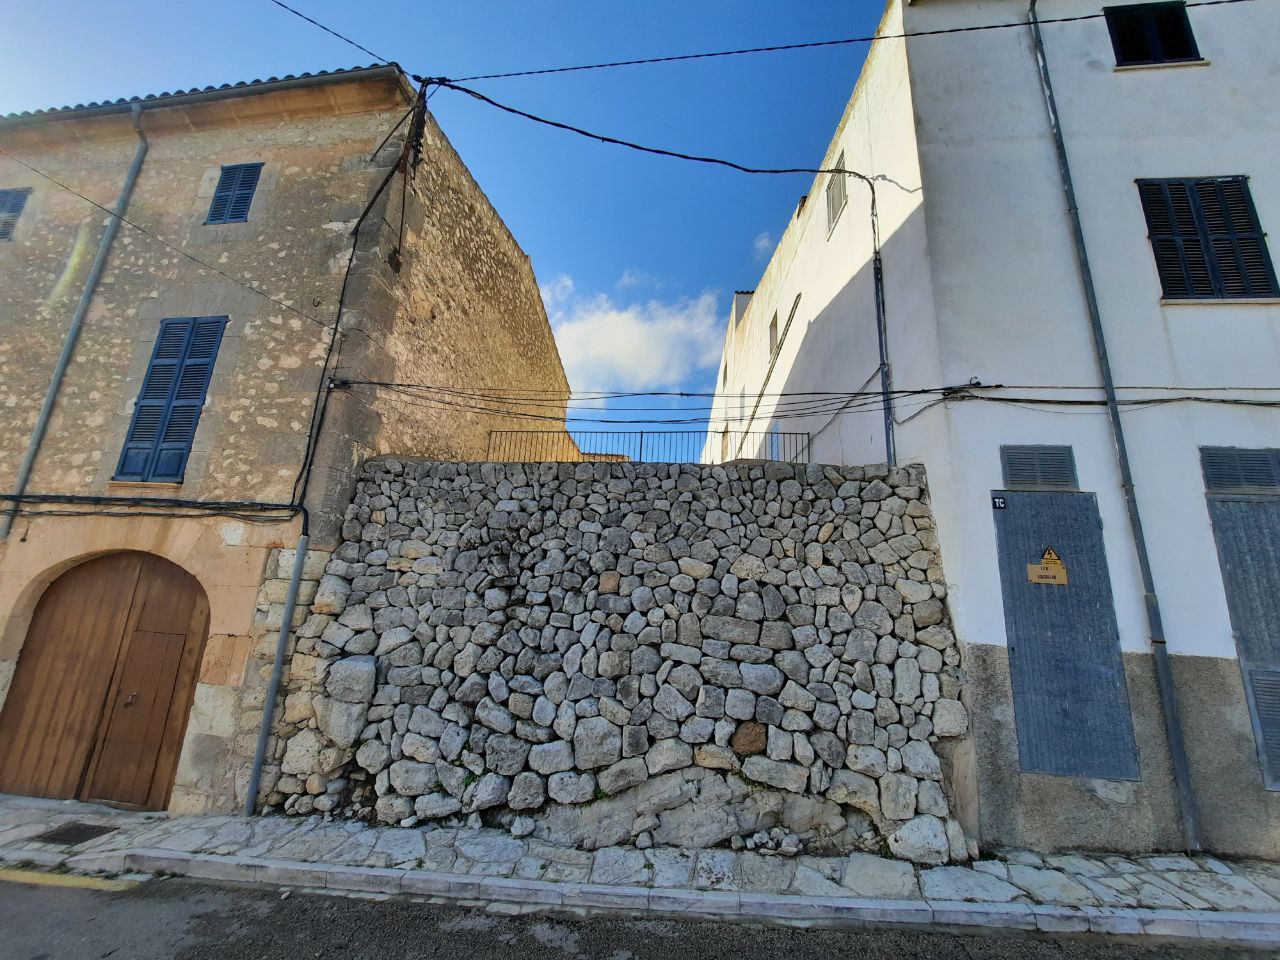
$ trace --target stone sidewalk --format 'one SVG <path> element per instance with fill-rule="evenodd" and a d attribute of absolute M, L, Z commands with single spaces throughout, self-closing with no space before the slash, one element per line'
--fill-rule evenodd
<path fill-rule="evenodd" d="M 890 924 L 929 925 L 972 932 L 974 928 L 1204 940 L 1263 946 L 1280 944 L 1280 864 L 1177 856 L 1038 855 L 1027 851 L 1006 851 L 968 866 L 923 868 L 863 854 L 844 857 L 783 856 L 731 850 L 615 847 L 587 852 L 486 828 L 401 829 L 308 818 L 182 817 L 124 812 L 89 804 L 0 796 L 0 862 L 95 873 L 168 873 L 208 879 L 390 895 L 475 904 L 505 912 L 544 910 L 599 911 L 813 924 Z M 109 826 L 112 831 L 75 845 L 39 841 L 35 836 L 72 823 Z"/>

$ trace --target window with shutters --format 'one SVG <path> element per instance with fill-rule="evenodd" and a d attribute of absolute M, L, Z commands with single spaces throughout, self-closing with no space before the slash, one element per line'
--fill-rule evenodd
<path fill-rule="evenodd" d="M 114 479 L 120 481 L 157 482 L 181 482 L 183 477 L 220 344 L 227 321 L 227 317 L 167 318 L 162 323 L 134 413 Z"/>
<path fill-rule="evenodd" d="M 28 187 L 18 189 L 0 189 L 0 241 L 8 241 L 12 240 L 14 230 L 26 204 L 27 197 L 30 192 Z"/>
<path fill-rule="evenodd" d="M 1057 489 L 1074 490 L 1078 488 L 1077 473 L 1071 446 L 1037 445 L 1002 445 L 1000 451 L 1006 489 Z"/>
<path fill-rule="evenodd" d="M 264 163 L 247 163 L 223 166 L 207 218 L 206 224 L 220 224 L 246 221 Z"/>
<path fill-rule="evenodd" d="M 1276 274 L 1245 176 L 1211 178 L 1145 179 L 1137 181 L 1155 259 L 1165 299 L 1232 299 L 1276 297 L 1279 293 Z"/>
<path fill-rule="evenodd" d="M 829 232 L 834 226 L 847 202 L 845 174 L 830 174 L 826 188 L 827 215 Z M 843 170 L 845 156 L 843 152 L 836 159 L 835 168 Z"/>
<path fill-rule="evenodd" d="M 1108 25 L 1118 66 L 1130 66 L 1199 61 L 1201 57 L 1188 18 L 1185 2 L 1160 2 L 1135 4 L 1105 8 L 1104 12 Z"/>

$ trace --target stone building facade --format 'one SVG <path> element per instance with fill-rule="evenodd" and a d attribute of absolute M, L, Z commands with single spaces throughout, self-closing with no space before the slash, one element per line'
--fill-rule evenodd
<path fill-rule="evenodd" d="M 949 626 L 944 580 L 921 468 L 833 467 L 755 461 L 716 466 L 614 463 L 442 463 L 383 458 L 368 461 L 344 517 L 343 541 L 327 564 L 297 638 L 275 752 L 280 768 L 266 801 L 291 813 L 329 812 L 407 826 L 471 817 L 590 849 L 625 843 L 701 847 L 726 843 L 787 845 L 783 852 L 872 850 L 932 864 L 969 858 L 970 850 L 953 810 L 953 753 L 964 762 L 968 715 L 960 700 L 960 654 Z"/>
<path fill-rule="evenodd" d="M 280 608 L 268 579 L 299 538 L 302 505 L 314 516 L 306 574 L 322 568 L 341 534 L 325 505 L 346 503 L 359 463 L 385 451 L 448 458 L 482 457 L 490 430 L 510 424 L 503 415 L 393 393 L 365 382 L 444 384 L 455 390 L 537 392 L 553 415 L 568 388 L 529 262 L 429 113 L 407 118 L 418 94 L 395 65 L 249 83 L 0 118 L 0 192 L 21 197 L 21 209 L 0 240 L 0 493 L 25 493 L 0 556 L 0 730 L 25 706 L 6 703 L 6 692 L 40 689 L 23 671 L 24 648 L 49 586 L 90 559 L 142 552 L 163 558 L 195 577 L 208 608 L 207 637 L 201 637 L 176 774 L 166 805 L 173 811 L 228 810 L 242 800 Z M 164 483 L 120 479 L 120 459 L 163 325 L 177 317 L 225 319 L 184 471 Z M 28 480 L 20 491 L 19 472 L 81 299 L 88 304 Z M 237 222 L 210 222 L 229 167 L 261 165 L 245 216 Z M 94 290 L 85 285 L 129 169 L 141 157 L 138 175 Z M 329 380 L 352 384 L 330 392 L 307 484 L 299 483 L 315 421 L 316 395 Z M 418 163 L 405 146 L 420 137 Z"/>

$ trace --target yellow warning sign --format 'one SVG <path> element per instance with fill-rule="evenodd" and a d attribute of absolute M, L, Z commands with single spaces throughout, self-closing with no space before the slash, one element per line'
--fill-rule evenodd
<path fill-rule="evenodd" d="M 1027 573 L 1029 582 L 1034 583 L 1058 585 L 1068 585 L 1067 569 L 1058 554 L 1052 547 L 1047 547 L 1043 554 L 1039 564 L 1027 564 Z"/>

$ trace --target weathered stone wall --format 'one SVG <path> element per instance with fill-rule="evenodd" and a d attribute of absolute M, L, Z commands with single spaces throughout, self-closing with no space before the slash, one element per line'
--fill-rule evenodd
<path fill-rule="evenodd" d="M 749 461 L 721 466 L 612 463 L 458 464 L 378 459 L 367 463 L 345 518 L 343 535 L 299 634 L 278 742 L 279 774 L 268 800 L 289 812 L 327 811 L 403 824 L 470 816 L 590 847 L 627 842 L 707 846 L 725 842 L 797 849 L 880 849 L 926 863 L 966 858 L 970 851 L 951 809 L 936 740 L 964 735 L 969 721 L 960 700 L 959 652 L 947 624 L 944 583 L 921 468 L 850 468 Z"/>
<path fill-rule="evenodd" d="M 132 412 L 162 318 L 227 314 L 228 324 L 179 497 L 288 501 L 306 441 L 310 412 L 351 246 L 350 226 L 395 158 L 368 156 L 406 108 L 398 84 L 385 80 L 346 84 L 337 97 L 320 89 L 251 97 L 236 102 L 150 109 L 141 117 L 150 145 L 127 213 L 130 220 L 272 299 L 200 266 L 127 225 L 121 228 L 85 323 L 31 481 L 30 492 L 107 494 Z M 0 186 L 33 188 L 11 241 L 0 246 L 0 489 L 9 490 L 107 219 L 102 212 L 12 161 L 0 157 Z M 35 125 L 0 125 L 0 146 L 110 209 L 115 202 L 137 143 L 128 115 L 92 119 L 52 118 Z M 247 223 L 204 224 L 221 165 L 249 161 L 265 163 Z M 279 303 L 316 319 L 313 323 Z"/>
<path fill-rule="evenodd" d="M 562 424 L 567 385 L 530 263 L 432 117 L 425 121 L 422 160 L 408 179 L 394 175 L 362 226 L 349 278 L 354 225 L 378 186 L 401 157 L 408 123 L 373 156 L 410 104 L 407 89 L 393 77 L 381 76 L 197 104 L 150 107 L 141 115 L 149 146 L 127 213 L 129 220 L 221 271 L 207 269 L 126 224 L 118 234 L 83 328 L 27 492 L 157 495 L 155 487 L 133 491 L 111 481 L 162 318 L 227 314 L 229 319 L 183 481 L 171 494 L 190 499 L 291 501 L 340 299 L 344 306 L 342 330 L 332 357 L 337 379 L 427 383 L 463 391 L 534 395 L 544 399 L 527 407 L 550 429 Z M 10 490 L 107 219 L 102 211 L 12 160 L 0 157 L 0 188 L 31 188 L 12 240 L 0 246 L 0 490 Z M 472 400 L 434 402 L 356 385 L 333 395 L 309 503 L 317 515 L 316 543 L 333 548 L 325 513 L 342 513 L 357 467 L 367 456 L 390 451 L 447 459 L 483 458 L 490 429 L 511 426 L 510 403 L 489 414 Z M 107 208 L 115 203 L 138 143 L 128 115 L 0 120 L 0 147 Z M 222 164 L 263 162 L 247 223 L 205 224 Z M 400 270 L 388 261 L 398 247 Z"/>
<path fill-rule="evenodd" d="M 339 378 L 443 383 L 460 390 L 498 389 L 541 396 L 536 412 L 562 421 L 567 386 L 529 263 L 432 118 L 426 119 L 423 158 L 406 189 L 404 231 L 400 230 L 402 176 L 394 175 L 354 241 L 355 222 L 403 152 L 406 127 L 378 150 L 413 101 L 411 88 L 387 71 L 359 71 L 301 88 L 257 87 L 198 102 L 148 101 L 140 119 L 150 145 L 126 216 L 171 246 L 125 224 L 115 240 L 59 396 L 27 493 L 292 501 L 341 298 L 343 324 L 332 355 Z M 131 548 L 170 557 L 200 578 L 215 615 L 171 805 L 181 812 L 232 809 L 245 789 L 298 520 L 262 527 L 219 518 L 140 519 L 122 507 L 118 516 L 23 516 L 0 550 L 0 702 L 16 668 L 38 594 L 57 573 L 90 556 Z M 0 492 L 9 493 L 107 220 L 99 209 L 14 161 L 0 157 L 0 186 L 32 189 L 11 241 L 0 242 Z M 489 428 L 510 425 L 508 414 L 468 413 L 354 385 L 331 406 L 307 499 L 314 521 L 307 575 L 328 561 L 359 464 L 372 453 L 391 449 L 447 457 L 482 457 Z M 196 315 L 229 317 L 182 484 L 123 484 L 111 481 L 162 318 Z M 0 147 L 108 209 L 114 205 L 138 143 L 128 114 L 72 111 L 0 121 Z M 222 164 L 265 163 L 246 223 L 204 223 Z M 387 261 L 397 245 L 402 265 L 398 273 Z M 205 267 L 173 250 L 174 245 L 211 266 Z"/>
<path fill-rule="evenodd" d="M 335 378 L 425 386 L 402 390 L 359 384 L 333 392 L 316 463 L 314 539 L 331 549 L 336 543 L 339 523 L 361 463 L 366 457 L 391 454 L 439 460 L 474 461 L 489 458 L 489 431 L 517 427 L 562 429 L 569 388 L 530 262 L 431 115 L 426 117 L 421 162 L 405 181 L 397 176 L 363 225 L 335 369 Z M 403 140 L 395 138 L 386 150 L 394 151 Z M 399 270 L 390 264 L 398 248 Z"/>

